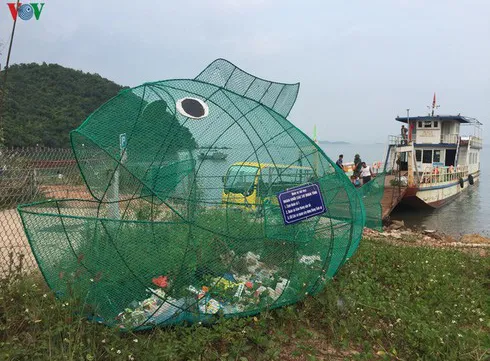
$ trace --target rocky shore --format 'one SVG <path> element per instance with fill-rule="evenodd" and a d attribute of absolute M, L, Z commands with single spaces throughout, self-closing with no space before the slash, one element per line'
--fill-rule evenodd
<path fill-rule="evenodd" d="M 422 229 L 407 228 L 403 221 L 398 221 L 394 220 L 388 225 L 384 226 L 382 232 L 367 228 L 364 229 L 364 238 L 380 240 L 392 244 L 398 245 L 419 246 L 443 248 L 456 248 L 466 252 L 474 253 L 484 257 L 488 256 L 490 249 L 490 238 L 477 234 L 466 234 L 458 238 L 445 234 L 441 231 Z"/>

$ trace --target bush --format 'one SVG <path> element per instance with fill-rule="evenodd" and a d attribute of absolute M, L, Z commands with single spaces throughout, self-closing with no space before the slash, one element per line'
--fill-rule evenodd
<path fill-rule="evenodd" d="M 0 282 L 0 359 L 11 360 L 286 360 L 352 359 L 357 360 L 482 360 L 489 356 L 490 336 L 488 280 L 489 259 L 464 254 L 454 250 L 446 250 L 395 246 L 369 240 L 362 242 L 359 251 L 326 288 L 323 292 L 297 305 L 264 312 L 259 316 L 239 319 L 220 319 L 211 326 L 198 325 L 173 327 L 142 333 L 122 333 L 117 330 L 89 322 L 79 314 L 84 305 L 83 300 L 57 301 L 43 283 L 39 275 L 22 275 L 19 270 Z"/>

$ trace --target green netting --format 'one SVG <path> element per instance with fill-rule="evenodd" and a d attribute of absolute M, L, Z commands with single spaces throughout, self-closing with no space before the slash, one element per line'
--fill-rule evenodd
<path fill-rule="evenodd" d="M 366 226 L 379 231 L 383 231 L 382 222 L 382 202 L 385 186 L 386 172 L 379 173 L 379 174 L 369 182 L 358 189 L 359 192 L 364 204 L 366 217 Z"/>
<path fill-rule="evenodd" d="M 78 297 L 86 304 L 86 312 L 107 325 L 118 325 L 126 329 L 139 329 L 159 325 L 210 320 L 218 314 L 225 317 L 256 314 L 265 308 L 272 308 L 296 302 L 311 293 L 318 292 L 357 248 L 365 221 L 365 211 L 359 194 L 342 171 L 331 161 L 315 143 L 285 118 L 294 104 L 299 86 L 270 82 L 244 72 L 225 60 L 219 59 L 214 62 L 195 79 L 180 79 L 148 83 L 122 92 L 95 111 L 80 127 L 71 133 L 71 141 L 80 171 L 93 199 L 48 201 L 19 207 L 30 244 L 47 283 L 61 298 Z M 292 225 L 284 225 L 276 194 L 291 188 L 312 183 L 318 183 L 327 212 Z"/>

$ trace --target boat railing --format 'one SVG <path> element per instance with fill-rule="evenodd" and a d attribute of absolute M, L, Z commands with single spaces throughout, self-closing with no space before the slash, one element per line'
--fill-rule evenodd
<path fill-rule="evenodd" d="M 465 179 L 468 175 L 468 165 L 460 165 L 456 167 L 450 166 L 429 166 L 425 167 L 420 180 L 420 186 L 430 186 L 435 184 L 433 183 L 442 183 L 447 182 L 456 181 L 460 179 Z"/>
<path fill-rule="evenodd" d="M 482 139 L 476 136 L 471 136 L 470 139 L 470 144 L 472 148 L 482 148 L 482 143 L 483 145 Z"/>
<path fill-rule="evenodd" d="M 457 144 L 459 135 L 457 134 L 442 134 L 441 137 L 441 143 L 448 144 Z"/>
<path fill-rule="evenodd" d="M 389 145 L 399 146 L 401 145 L 405 145 L 406 141 L 407 140 L 404 140 L 402 136 L 400 136 L 390 135 L 388 141 L 389 141 Z"/>

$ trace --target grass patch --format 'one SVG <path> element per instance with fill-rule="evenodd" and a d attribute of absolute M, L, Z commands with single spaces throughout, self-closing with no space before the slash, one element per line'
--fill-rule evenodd
<path fill-rule="evenodd" d="M 375 359 L 398 360 L 484 360 L 490 356 L 489 286 L 490 262 L 488 258 L 477 257 L 450 250 L 395 246 L 376 241 L 364 240 L 357 253 L 321 293 L 296 305 L 262 313 L 256 317 L 222 320 L 211 326 L 196 325 L 153 330 L 149 332 L 123 334 L 114 329 L 88 322 L 76 312 L 80 309 L 75 301 L 61 302 L 56 300 L 38 277 L 13 276 L 8 280 L 0 281 L 0 359 L 5 360 L 264 360 L 370 360 Z"/>

